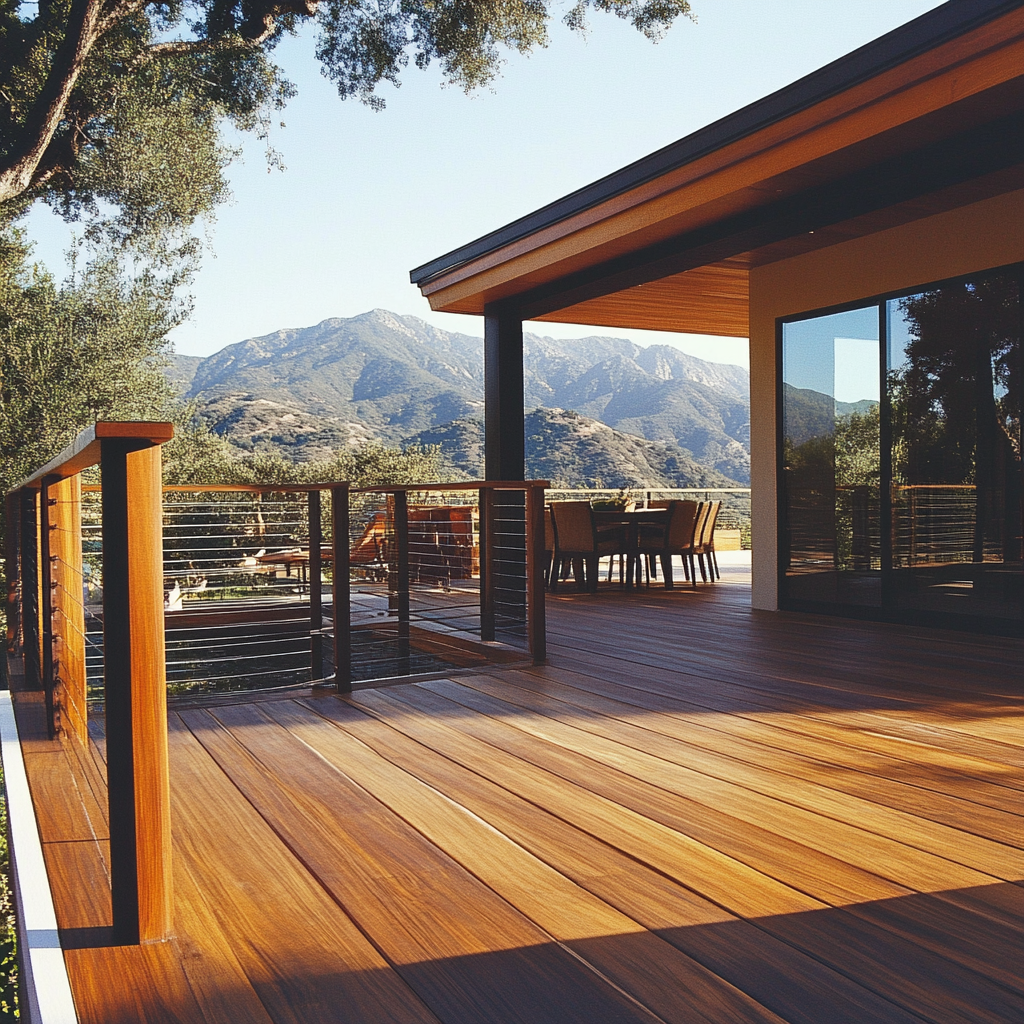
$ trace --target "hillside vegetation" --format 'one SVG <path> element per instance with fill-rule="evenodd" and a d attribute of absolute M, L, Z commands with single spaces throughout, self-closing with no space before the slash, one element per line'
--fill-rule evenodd
<path fill-rule="evenodd" d="M 563 410 L 539 409 L 526 415 L 526 466 L 528 479 L 548 479 L 556 487 L 628 488 L 731 487 L 737 483 L 724 475 L 697 462 L 675 444 L 648 440 L 618 431 L 596 420 Z M 458 421 L 414 435 L 413 442 L 425 446 L 439 445 L 442 453 L 465 476 L 473 478 L 483 476 L 483 424 L 479 419 Z"/>

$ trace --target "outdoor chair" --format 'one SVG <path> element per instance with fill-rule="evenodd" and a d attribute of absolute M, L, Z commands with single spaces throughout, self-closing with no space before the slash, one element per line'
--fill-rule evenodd
<path fill-rule="evenodd" d="M 699 530 L 695 536 L 693 551 L 698 560 L 703 581 L 720 579 L 714 547 L 714 530 L 722 502 L 720 500 L 710 502 Z M 707 570 L 705 570 L 705 556 L 707 560 Z"/>
<path fill-rule="evenodd" d="M 551 508 L 553 520 L 555 545 L 553 561 L 549 574 L 551 591 L 556 589 L 561 571 L 567 560 L 572 561 L 578 587 L 596 591 L 599 558 L 620 553 L 625 547 L 624 531 L 619 527 L 599 531 L 595 525 L 590 503 L 586 501 L 552 502 Z"/>
<path fill-rule="evenodd" d="M 660 557 L 666 588 L 673 588 L 672 556 L 679 554 L 682 558 L 685 577 L 695 585 L 695 568 L 693 562 L 695 538 L 704 518 L 705 504 L 688 499 L 669 503 L 668 523 L 660 527 L 649 526 L 641 529 L 639 540 L 639 556 L 648 561 L 649 569 L 654 557 Z"/>
<path fill-rule="evenodd" d="M 553 515 L 550 505 L 546 505 L 544 512 L 544 545 L 543 576 L 545 585 L 551 586 L 551 572 L 555 548 L 555 537 Z"/>

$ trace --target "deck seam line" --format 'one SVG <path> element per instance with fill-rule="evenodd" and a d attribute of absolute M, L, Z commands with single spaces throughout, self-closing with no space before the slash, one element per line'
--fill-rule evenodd
<path fill-rule="evenodd" d="M 625 707 L 685 721 L 681 716 L 708 715 L 726 716 L 759 725 L 771 734 L 780 733 L 807 738 L 807 733 L 791 728 L 783 723 L 763 722 L 739 712 L 724 712 L 709 706 L 697 704 L 695 700 L 676 699 L 682 704 L 691 704 L 693 711 L 682 708 L 649 708 L 642 704 L 597 694 L 610 701 L 616 701 Z M 694 723 L 698 728 L 761 746 L 768 751 L 778 751 L 807 759 L 827 767 L 831 765 L 819 755 L 791 751 L 784 744 L 782 736 L 775 743 L 762 739 L 753 739 L 743 734 L 715 724 L 699 722 Z M 1024 794 L 1018 801 L 1020 812 L 1005 809 L 986 802 L 942 789 L 931 788 L 917 781 L 902 779 L 902 784 L 925 793 L 933 793 L 980 807 L 992 809 L 1016 817 L 1024 817 Z M 847 769 L 873 779 L 889 779 L 876 770 L 864 765 L 849 767 L 844 765 Z M 989 784 L 1006 790 L 1008 800 L 1011 794 L 1020 794 L 1022 789 L 986 779 Z M 875 756 L 888 757 L 907 765 L 920 766 L 921 762 L 886 753 Z M 586 694 L 582 687 L 564 680 L 557 681 L 559 686 Z M 866 749 L 848 742 L 840 745 L 852 753 Z M 544 676 L 530 671 L 529 678 L 544 682 Z M 525 686 L 523 688 L 535 693 L 544 694 L 543 690 Z M 579 707 L 563 697 L 557 697 L 571 707 Z M 639 690 L 637 692 L 659 696 L 652 691 Z M 480 673 L 496 679 L 500 678 L 490 673 Z M 661 735 L 671 736 L 658 730 L 650 730 Z M 626 684 L 621 684 L 623 688 L 630 689 Z M 606 713 L 604 717 L 614 717 Z M 834 746 L 840 744 L 836 740 Z"/>
<path fill-rule="evenodd" d="M 753 686 L 741 678 L 727 678 L 720 674 L 716 676 L 700 675 L 685 668 L 676 667 L 672 670 L 678 675 L 699 682 L 713 681 L 729 687 L 736 687 L 758 694 L 767 693 L 762 687 Z M 1017 748 L 1011 744 L 998 740 L 993 740 L 960 730 L 934 723 L 928 723 L 917 727 L 930 729 L 942 737 L 949 733 L 949 739 L 967 738 L 981 741 L 984 746 L 990 744 L 1005 748 L 1009 752 L 1015 752 Z M 1007 765 L 1014 767 L 1021 767 L 1015 762 L 990 758 L 984 758 L 979 755 L 971 755 L 1000 766 Z M 619 658 L 612 654 L 602 656 L 614 659 L 632 667 L 636 666 L 636 659 Z M 578 648 L 564 648 L 577 654 L 593 653 L 593 647 L 583 646 Z M 786 683 L 796 682 L 804 686 L 805 680 L 792 680 L 778 674 L 774 677 Z M 549 658 L 549 667 L 556 671 L 566 668 Z M 812 712 L 805 712 L 802 716 L 814 720 L 821 720 Z M 879 709 L 875 712 L 887 721 L 898 721 L 884 716 L 884 709 Z M 830 690 L 836 693 L 843 693 L 838 687 L 823 687 L 826 692 Z M 891 711 L 902 710 L 914 711 L 918 709 L 915 705 L 904 709 L 890 709 Z M 572 661 L 574 665 L 586 667 L 586 662 Z M 660 670 L 660 666 L 648 664 L 644 667 Z M 854 711 L 864 709 L 850 708 Z M 935 749 L 944 749 L 936 745 Z M 634 652 L 639 656 L 642 652 Z M 925 704 L 921 700 L 918 704 Z M 569 669 L 578 672 L 578 669 Z"/>
<path fill-rule="evenodd" d="M 661 938 L 656 931 L 643 924 L 632 915 L 608 902 L 605 898 L 585 884 L 566 875 L 557 867 L 539 853 L 529 849 L 490 822 L 482 818 L 474 812 L 416 775 L 390 757 L 378 751 L 361 739 L 345 729 L 343 725 L 321 715 L 327 723 L 368 748 L 378 756 L 383 758 L 397 769 L 406 773 L 423 785 L 427 786 L 463 810 L 479 820 L 530 856 L 534 858 L 605 906 L 620 914 L 651 935 Z M 559 821 L 568 828 L 581 831 L 592 840 L 614 850 L 626 859 L 638 863 L 642 863 L 626 851 L 619 850 L 600 837 L 595 835 L 564 819 L 554 811 L 543 807 L 523 795 L 510 790 L 499 781 L 492 779 L 452 758 L 443 752 L 401 732 L 397 729 L 373 708 L 367 708 L 346 700 L 342 699 L 346 705 L 356 707 L 359 711 L 400 736 L 425 747 L 437 756 L 446 760 L 456 767 L 478 777 L 499 788 Z M 767 1010 L 763 1003 L 750 993 L 717 974 L 711 968 L 685 951 L 672 946 L 694 963 L 715 976 L 722 984 L 734 989 L 757 1005 Z M 690 888 L 684 883 L 667 875 L 656 867 L 645 864 L 643 865 L 663 877 L 667 878 L 682 889 L 692 892 L 711 903 L 715 901 Z M 734 912 L 715 903 L 718 908 L 736 920 L 748 920 Z M 593 965 L 583 961 L 592 970 L 611 984 L 610 980 Z M 579 959 L 577 955 L 571 948 L 565 947 L 561 941 L 552 937 L 552 941 L 556 942 Z M 550 935 L 543 926 L 533 922 L 541 930 Z M 475 877 L 480 878 L 469 867 L 465 868 Z M 525 912 L 516 908 L 519 912 L 533 921 Z M 480 879 L 483 885 L 494 891 L 487 883 Z"/>
<path fill-rule="evenodd" d="M 534 807 L 552 816 L 571 829 L 582 832 L 595 841 L 607 847 L 623 857 L 659 875 L 674 884 L 686 890 L 725 913 L 738 920 L 749 921 L 749 918 L 724 905 L 720 901 L 709 895 L 700 891 L 679 878 L 672 875 L 662 868 L 646 861 L 636 855 L 613 844 L 606 839 L 587 830 L 567 819 L 557 812 L 545 807 L 529 797 L 516 792 L 503 782 L 497 779 L 489 778 L 471 767 L 449 757 L 450 760 L 483 779 L 490 782 Z M 536 765 L 529 761 L 516 755 L 503 750 L 499 747 L 484 740 L 477 741 L 486 745 L 535 769 L 554 775 L 558 778 L 563 778 L 555 773 Z M 692 840 L 705 848 L 723 856 L 730 857 L 699 841 Z M 660 823 L 658 823 L 637 812 L 632 812 L 656 825 Z M 603 798 L 627 811 L 632 810 L 606 798 Z M 443 751 L 433 751 L 444 757 L 448 757 Z M 772 877 L 763 872 L 757 871 L 768 879 Z M 563 780 L 572 784 L 571 780 Z M 379 719 L 387 724 L 385 719 Z M 413 708 L 415 705 L 406 705 Z M 443 725 L 442 728 L 450 728 Z M 823 903 L 823 907 L 828 906 Z"/>
<path fill-rule="evenodd" d="M 776 940 L 781 941 L 799 954 L 807 956 L 829 971 L 833 971 L 853 984 L 866 991 L 871 993 L 877 998 L 892 1006 L 917 1017 L 921 1016 L 912 1007 L 909 1003 L 902 1003 L 890 995 L 886 995 L 884 991 L 869 983 L 849 972 L 841 969 L 838 965 L 830 963 L 815 953 L 810 949 L 806 948 L 787 938 L 783 935 L 777 934 L 761 924 L 758 918 L 740 915 L 733 911 L 723 907 L 727 912 L 736 916 L 750 924 L 760 931 Z M 979 975 L 979 978 L 984 977 L 991 983 L 1014 995 L 1018 994 L 1015 991 L 1001 984 L 994 979 L 988 979 L 987 976 Z M 954 964 L 975 974 L 979 973 L 972 968 L 958 963 L 947 957 L 941 956 L 939 958 L 946 962 Z M 833 911 L 845 913 L 852 913 L 854 912 L 845 906 L 833 905 L 829 908 Z M 492 717 L 477 709 L 473 708 L 469 708 L 474 714 L 478 714 L 486 718 Z M 925 952 L 928 950 L 916 940 L 911 940 L 913 945 Z M 769 878 L 774 877 L 760 868 L 755 868 L 759 873 L 764 875 Z M 701 893 L 697 893 L 710 902 L 717 903 L 713 898 Z M 871 920 L 861 918 L 871 927 L 878 927 Z M 681 885 L 685 888 L 690 888 L 678 879 L 673 879 L 676 883 Z M 591 837 L 600 841 L 600 837 L 594 836 L 590 833 Z M 732 857 L 732 855 L 723 853 L 723 851 L 717 851 L 726 856 Z M 625 851 L 619 851 L 627 856 L 631 856 Z M 784 884 L 792 887 L 791 883 L 781 882 Z M 930 1020 L 926 1017 L 922 1017 L 922 1020 Z M 548 812 L 561 817 L 554 812 Z M 514 757 L 518 757 L 518 755 L 510 754 Z M 573 780 L 564 780 L 571 783 Z M 532 764 L 532 762 L 528 761 L 526 763 Z M 506 750 L 505 753 L 511 753 Z M 550 770 L 541 768 L 541 770 Z M 653 867 L 648 864 L 647 867 Z M 456 700 L 452 702 L 458 703 Z M 659 870 L 655 867 L 654 870 Z M 776 881 L 781 881 L 777 878 Z M 522 799 L 529 799 L 524 797 Z M 567 824 L 573 824 L 568 822 Z M 501 783 L 496 784 L 501 785 Z"/>
<path fill-rule="evenodd" d="M 736 920 L 744 922 L 774 940 L 782 943 L 787 946 L 800 956 L 805 956 L 827 971 L 832 972 L 842 977 L 864 991 L 883 1001 L 889 1005 L 904 1011 L 928 1024 L 935 1024 L 910 1009 L 905 1008 L 890 998 L 876 991 L 870 986 L 857 978 L 849 975 L 797 945 L 793 942 L 781 935 L 774 933 L 759 923 L 758 918 L 742 915 L 723 905 L 713 897 L 699 891 L 680 879 L 669 874 L 657 866 L 642 860 L 629 852 L 613 845 L 603 838 L 583 829 L 564 818 L 555 811 L 543 807 L 524 795 L 516 793 L 499 780 L 491 779 L 472 768 L 448 757 L 444 752 L 431 748 L 437 754 L 450 760 L 455 764 L 495 785 L 521 799 L 538 809 L 554 817 L 570 828 L 582 831 L 593 840 L 614 850 L 625 859 L 632 861 L 665 878 L 675 885 L 698 896 L 699 898 L 716 907 Z M 371 714 L 389 728 L 393 728 L 382 715 L 372 708 L 368 709 L 360 708 L 364 713 L 368 710 Z M 761 1000 L 745 989 L 739 988 L 739 991 L 759 1005 L 764 1006 Z M 713 968 L 698 959 L 691 957 L 697 963 L 706 969 L 714 973 Z M 581 883 L 577 882 L 597 899 L 603 898 Z M 832 910 L 836 909 L 824 904 L 823 909 Z M 779 1011 L 770 1011 L 780 1016 Z M 516 755 L 509 755 L 523 761 Z M 635 922 L 642 927 L 646 927 L 639 922 Z M 724 979 L 727 984 L 733 984 Z M 486 741 L 480 740 L 487 746 Z M 523 763 L 532 764 L 525 760 Z M 447 725 L 443 728 L 452 728 Z M 557 870 L 553 865 L 548 865 Z"/>

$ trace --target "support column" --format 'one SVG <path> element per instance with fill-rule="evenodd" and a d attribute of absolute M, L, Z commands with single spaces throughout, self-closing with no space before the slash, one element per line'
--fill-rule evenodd
<path fill-rule="evenodd" d="M 88 743 L 87 706 L 87 692 L 81 522 L 81 482 L 79 474 L 61 480 L 48 489 L 57 502 L 51 509 L 53 526 L 50 547 L 53 558 L 53 578 L 56 584 L 53 595 L 54 662 L 57 687 L 56 705 L 62 731 L 74 733 L 84 745 Z"/>
<path fill-rule="evenodd" d="M 171 849 L 162 563 L 162 501 L 160 448 L 142 440 L 104 439 L 101 446 L 105 709 L 108 764 L 111 884 L 114 932 L 118 943 L 157 942 L 171 935 Z"/>
<path fill-rule="evenodd" d="M 485 476 L 487 480 L 519 481 L 525 478 L 523 330 L 519 314 L 487 309 L 485 313 Z M 497 629 L 521 635 L 526 631 L 526 511 L 523 491 L 500 491 L 494 493 L 486 530 L 487 583 L 492 596 L 489 617 Z M 481 625 L 488 628 L 490 623 L 484 620 Z"/>
<path fill-rule="evenodd" d="M 522 480 L 525 474 L 523 333 L 521 320 L 517 315 L 504 313 L 497 315 L 488 310 L 485 316 L 484 360 L 485 366 L 485 479 L 490 480 Z"/>

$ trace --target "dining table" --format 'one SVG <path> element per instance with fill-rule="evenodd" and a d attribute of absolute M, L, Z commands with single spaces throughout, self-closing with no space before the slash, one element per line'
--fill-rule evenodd
<path fill-rule="evenodd" d="M 639 545 L 641 526 L 665 527 L 668 523 L 669 508 L 636 508 L 631 510 L 602 508 L 593 510 L 594 522 L 598 530 L 616 526 L 625 528 L 626 548 L 623 553 L 627 559 L 625 577 L 625 587 L 633 587 L 635 578 L 638 587 L 642 579 L 642 571 L 639 565 Z"/>

